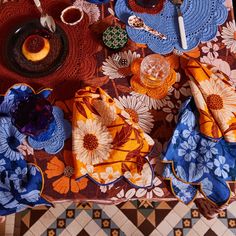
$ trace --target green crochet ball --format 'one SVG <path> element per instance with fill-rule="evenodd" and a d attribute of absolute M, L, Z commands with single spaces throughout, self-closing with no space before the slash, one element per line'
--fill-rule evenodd
<path fill-rule="evenodd" d="M 128 36 L 125 30 L 118 26 L 110 26 L 104 31 L 103 36 L 103 41 L 106 46 L 112 49 L 119 49 L 123 48 L 126 44 L 128 40 Z"/>

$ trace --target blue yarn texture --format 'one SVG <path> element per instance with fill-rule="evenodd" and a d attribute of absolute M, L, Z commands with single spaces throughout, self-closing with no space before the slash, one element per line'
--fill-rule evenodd
<path fill-rule="evenodd" d="M 138 43 L 147 44 L 148 46 L 154 53 L 165 54 L 171 53 L 175 49 L 180 51 L 184 51 L 181 46 L 181 42 L 179 32 L 177 10 L 175 6 L 168 0 L 166 2 L 162 11 L 157 14 L 144 14 L 133 12 L 128 6 L 127 0 L 117 0 L 115 7 L 115 11 L 118 18 L 127 24 L 126 29 L 129 36 L 132 40 Z M 181 6 L 181 10 L 184 18 L 188 47 L 187 51 L 194 49 L 200 42 L 204 42 L 212 40 L 216 36 L 217 32 L 218 26 L 223 24 L 227 20 L 228 12 L 224 4 L 224 0 L 185 0 Z M 131 15 L 136 15 L 140 17 L 144 20 L 145 24 L 166 35 L 169 39 L 163 40 L 143 30 L 135 29 L 127 25 L 128 17 Z"/>

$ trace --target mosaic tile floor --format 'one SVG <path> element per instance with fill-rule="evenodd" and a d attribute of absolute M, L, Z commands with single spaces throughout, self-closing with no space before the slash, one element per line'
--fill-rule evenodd
<path fill-rule="evenodd" d="M 59 235 L 64 236 L 94 236 L 111 236 L 139 236 L 143 235 L 160 236 L 217 236 L 236 236 L 236 202 L 230 205 L 228 209 L 222 212 L 218 218 L 209 221 L 200 215 L 195 205 L 186 206 L 181 203 L 175 202 L 163 202 L 157 203 L 145 201 L 133 201 L 120 204 L 116 206 L 112 205 L 88 204 L 77 204 L 70 202 L 59 204 L 54 208 L 40 207 L 14 215 L 8 216 L 5 224 L 0 225 L 0 235 L 3 236 L 37 236 L 41 235 L 46 236 L 55 236 Z"/>

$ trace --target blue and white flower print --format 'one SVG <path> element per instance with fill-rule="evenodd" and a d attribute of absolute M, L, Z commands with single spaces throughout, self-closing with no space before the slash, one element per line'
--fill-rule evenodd
<path fill-rule="evenodd" d="M 25 210 L 28 206 L 24 204 L 21 204 L 16 200 L 13 201 L 5 205 L 5 208 L 8 208 L 8 211 L 12 211 L 13 209 L 17 212 Z"/>
<path fill-rule="evenodd" d="M 39 137 L 29 137 L 28 140 L 29 145 L 36 150 L 40 150 L 44 149 L 47 153 L 51 154 L 55 154 L 61 151 L 64 146 L 64 141 L 70 137 L 72 128 L 71 127 L 70 123 L 66 120 L 64 119 L 64 115 L 61 109 L 55 106 L 53 108 L 53 113 L 55 120 L 56 124 L 55 129 L 52 134 L 48 135 L 43 133 L 44 134 L 41 135 L 45 137 L 41 140 L 41 138 Z"/>
<path fill-rule="evenodd" d="M 197 155 L 196 148 L 197 146 L 195 141 L 193 139 L 189 138 L 187 141 L 183 141 L 183 143 L 181 143 L 179 148 L 178 149 L 178 154 L 179 156 L 184 158 L 185 161 L 190 162 L 191 160 L 196 158 L 198 154 Z"/>
<path fill-rule="evenodd" d="M 186 125 L 190 128 L 189 129 L 193 128 L 196 124 L 196 118 L 194 114 L 191 110 L 185 109 L 187 110 L 183 110 L 183 108 L 182 109 L 182 118 L 181 122 L 185 125 Z M 183 107 L 185 106 L 181 106 Z"/>
<path fill-rule="evenodd" d="M 51 205 L 41 197 L 41 190 L 43 186 L 43 179 L 41 171 L 37 167 L 32 164 L 28 164 L 21 153 L 18 150 L 18 146 L 22 145 L 26 138 L 26 136 L 20 133 L 12 124 L 10 116 L 10 112 L 14 104 L 21 99 L 35 93 L 35 91 L 29 86 L 25 84 L 17 84 L 10 88 L 4 96 L 0 96 L 0 216 L 11 214 L 25 209 L 25 208 L 43 204 L 46 205 Z M 47 97 L 51 94 L 51 89 L 46 89 L 39 92 L 42 96 Z"/>
<path fill-rule="evenodd" d="M 188 191 L 186 190 L 188 189 L 181 189 L 181 191 L 179 191 L 177 196 L 178 196 L 181 201 L 185 203 L 190 201 L 189 200 L 189 198 L 191 202 L 192 198 L 192 197 L 190 192 Z"/>
<path fill-rule="evenodd" d="M 5 157 L 10 159 L 12 161 L 16 161 L 22 159 L 23 159 L 23 155 L 17 150 L 17 147 L 22 143 L 25 138 L 25 136 L 18 131 L 11 123 L 11 119 L 8 117 L 0 117 L 0 154 L 4 154 Z"/>
<path fill-rule="evenodd" d="M 13 181 L 20 179 L 23 179 L 27 177 L 27 173 L 28 171 L 27 167 L 21 168 L 22 167 L 18 167 L 14 170 L 16 171 L 12 174 L 11 174 L 9 179 Z"/>
<path fill-rule="evenodd" d="M 1 188 L 0 195 L 0 206 L 3 205 L 3 206 L 7 204 L 7 203 L 13 199 L 13 195 L 11 191 L 10 192 L 11 187 L 10 186 L 10 182 L 8 178 L 6 178 L 4 184 L 0 179 L 0 190 Z"/>
<path fill-rule="evenodd" d="M 9 114 L 10 110 L 14 103 L 14 95 L 12 95 L 14 94 L 10 95 L 6 97 L 4 97 L 1 99 L 2 101 L 0 104 L 0 113 L 3 114 Z"/>
<path fill-rule="evenodd" d="M 197 132 L 193 129 L 194 130 L 183 130 L 182 135 L 185 139 L 192 139 L 191 142 L 197 142 L 200 138 L 199 132 Z"/>
<path fill-rule="evenodd" d="M 24 167 L 22 170 L 21 167 L 18 167 L 16 168 L 14 173 L 10 175 L 9 179 L 13 182 L 15 189 L 20 193 L 22 193 L 26 191 L 26 190 L 23 186 L 25 185 L 23 184 L 27 182 L 27 175 L 28 171 L 27 167 Z"/>
<path fill-rule="evenodd" d="M 5 169 L 5 165 L 6 163 L 4 159 L 0 159 L 0 173 L 4 171 Z"/>
<path fill-rule="evenodd" d="M 206 179 L 203 179 L 201 183 L 203 192 L 204 192 L 206 196 L 208 196 L 212 195 L 213 191 L 212 193 L 213 189 L 213 184 L 208 178 L 204 178 Z"/>
<path fill-rule="evenodd" d="M 34 90 L 29 86 L 27 84 L 23 84 L 16 84 L 11 87 L 6 93 L 5 95 L 0 97 L 0 113 L 7 115 L 9 115 L 10 112 L 12 107 L 15 103 L 15 101 L 18 101 L 32 94 L 36 94 Z M 46 98 L 50 95 L 52 90 L 50 89 L 44 89 L 37 93 L 38 94 L 42 95 L 45 99 Z"/>
<path fill-rule="evenodd" d="M 233 175 L 236 162 L 236 144 L 228 143 L 223 139 L 217 140 L 213 140 L 200 134 L 198 123 L 198 111 L 194 103 L 193 99 L 189 98 L 183 105 L 184 109 L 181 110 L 179 121 L 174 133 L 179 135 L 174 135 L 169 143 L 167 150 L 163 155 L 163 162 L 173 163 L 167 165 L 173 165 L 173 169 L 169 167 L 169 175 L 165 174 L 165 178 L 167 175 L 171 179 L 175 195 L 181 199 L 186 203 L 190 202 L 194 197 L 192 193 L 191 198 L 189 200 L 189 193 L 195 189 L 197 192 L 197 185 L 199 185 L 202 193 L 208 198 L 219 205 L 226 203 L 230 196 L 230 191 L 226 181 L 233 180 L 234 176 Z M 178 182 L 182 182 L 183 186 Z M 187 187 L 189 191 L 185 191 Z"/>
<path fill-rule="evenodd" d="M 207 140 L 203 139 L 202 141 L 201 139 L 201 145 L 200 152 L 203 154 L 205 154 L 206 158 L 211 158 L 214 156 L 212 155 L 216 155 L 218 154 L 218 150 L 215 148 L 216 144 L 217 143 Z"/>
<path fill-rule="evenodd" d="M 32 190 L 32 191 L 25 194 L 23 194 L 22 193 L 21 198 L 27 200 L 29 202 L 37 202 L 40 198 L 40 191 L 38 190 Z"/>
<path fill-rule="evenodd" d="M 230 165 L 226 164 L 226 158 L 223 156 L 219 156 L 218 158 L 214 160 L 214 165 L 217 167 L 214 172 L 215 174 L 216 175 L 220 177 L 222 176 L 222 177 L 226 179 L 228 176 L 229 170 L 229 166 Z"/>
<path fill-rule="evenodd" d="M 197 164 L 197 170 L 198 172 L 202 172 L 202 176 L 205 173 L 209 173 L 210 171 L 211 170 L 212 170 L 214 165 L 213 164 L 213 163 L 210 158 L 209 159 L 206 155 L 204 156 L 199 156 L 197 159 L 198 163 Z"/>
<path fill-rule="evenodd" d="M 53 114 L 56 121 L 50 126 L 51 130 L 46 131 L 36 137 L 28 137 L 28 141 L 31 147 L 37 150 L 41 150 L 43 149 L 50 154 L 56 154 L 62 149 L 64 145 L 64 141 L 71 136 L 71 126 L 69 122 L 64 119 L 64 115 L 62 111 L 57 107 L 53 107 Z M 51 93 L 52 89 L 44 89 L 37 93 L 29 86 L 26 84 L 16 84 L 9 89 L 4 96 L 0 96 L 0 113 L 6 116 L 10 117 L 12 109 L 16 103 L 34 94 L 36 95 L 40 95 L 46 99 Z M 11 126 L 11 121 L 8 120 L 7 124 L 3 125 L 3 127 L 0 123 L 0 153 L 5 153 L 4 155 L 14 161 L 18 160 L 23 159 L 23 155 L 15 148 L 20 145 L 25 136 L 18 131 L 12 124 Z M 5 119 L 10 119 L 9 117 Z"/>
<path fill-rule="evenodd" d="M 30 165 L 29 171 L 32 176 L 35 176 L 37 173 L 37 168 L 36 167 L 32 165 L 31 167 Z"/>
<path fill-rule="evenodd" d="M 171 179 L 171 183 L 174 194 L 178 199 L 186 204 L 189 204 L 195 197 L 197 193 L 197 189 L 196 187 L 189 184 L 184 183 L 177 179 L 171 170 L 171 164 L 167 164 L 164 170 L 164 172 L 163 176 L 168 179 Z"/>
<path fill-rule="evenodd" d="M 6 163 L 9 168 L 4 170 L 0 174 L 5 177 L 0 178 L 0 215 L 6 215 L 20 211 L 25 209 L 25 208 L 43 204 L 51 205 L 41 197 L 42 181 L 42 176 L 40 170 L 35 166 L 31 164 L 27 164 L 26 162 L 21 160 L 14 163 L 14 167 L 18 163 L 18 167 L 13 171 L 12 163 L 9 159 L 5 159 Z M 23 191 L 17 191 L 19 190 L 25 190 Z"/>
<path fill-rule="evenodd" d="M 173 134 L 172 140 L 172 144 L 176 144 L 177 137 L 179 136 L 179 131 L 177 130 L 175 130 Z"/>

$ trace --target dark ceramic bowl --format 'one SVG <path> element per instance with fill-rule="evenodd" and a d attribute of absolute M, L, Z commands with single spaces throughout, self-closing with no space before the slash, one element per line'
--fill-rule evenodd
<path fill-rule="evenodd" d="M 7 39 L 6 46 L 6 63 L 9 68 L 18 74 L 27 77 L 31 78 L 38 77 L 42 77 L 50 74 L 54 72 L 60 68 L 63 64 L 66 58 L 68 51 L 68 40 L 66 35 L 64 31 L 57 24 L 57 29 L 55 33 L 52 33 L 46 29 L 41 26 L 39 20 L 35 20 L 33 21 L 29 21 L 21 25 L 16 27 L 9 35 Z M 22 47 L 23 43 L 28 36 L 36 34 L 42 36 L 48 39 L 50 43 L 50 50 L 48 55 L 43 60 L 35 62 L 30 61 L 25 58 L 22 52 Z"/>

